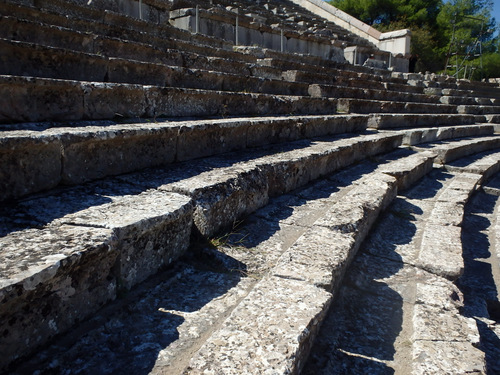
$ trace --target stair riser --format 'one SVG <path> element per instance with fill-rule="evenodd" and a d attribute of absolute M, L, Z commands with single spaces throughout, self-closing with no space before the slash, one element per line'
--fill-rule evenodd
<path fill-rule="evenodd" d="M 367 116 L 342 116 L 273 118 L 269 119 L 232 121 L 228 120 L 168 123 L 164 124 L 149 123 L 129 125 L 111 125 L 106 128 L 89 126 L 81 130 L 68 128 L 54 128 L 42 132 L 13 132 L 0 143 L 0 171 L 6 177 L 2 179 L 0 200 L 14 199 L 30 194 L 56 187 L 60 184 L 73 185 L 101 178 L 169 164 L 175 161 L 184 161 L 247 148 L 297 140 L 306 137 L 313 137 L 345 133 L 354 133 L 365 130 Z"/>
<path fill-rule="evenodd" d="M 500 138 L 494 138 L 496 139 L 483 140 L 485 141 L 480 140 L 471 144 L 469 144 L 457 147 L 445 148 L 439 151 L 439 154 L 435 161 L 438 163 L 445 164 L 454 160 L 470 155 L 490 150 L 495 149 L 500 147 Z"/>
<path fill-rule="evenodd" d="M 420 127 L 441 126 L 472 125 L 471 124 L 486 122 L 486 118 L 483 116 L 467 115 L 452 115 L 454 114 L 446 115 L 439 114 L 433 115 L 426 114 L 412 115 L 403 115 L 399 116 L 386 114 L 388 115 L 373 115 L 368 122 L 368 126 L 377 129 L 386 129 Z"/>
<path fill-rule="evenodd" d="M 97 84 L 69 81 L 3 76 L 0 91 L 3 111 L 0 115 L 0 122 L 22 122 L 112 119 L 116 117 L 149 117 L 208 116 L 263 115 L 272 114 L 279 115 L 302 114 L 332 114 L 336 112 L 336 102 L 332 99 L 297 97 L 278 97 L 258 95 L 213 92 L 191 89 L 164 88 L 126 84 Z"/>

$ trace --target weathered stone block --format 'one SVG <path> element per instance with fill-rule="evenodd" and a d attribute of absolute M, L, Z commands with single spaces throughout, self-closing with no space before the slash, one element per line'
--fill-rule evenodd
<path fill-rule="evenodd" d="M 412 336 L 412 340 L 443 341 L 461 342 L 472 345 L 479 345 L 480 338 L 475 319 L 462 316 L 459 310 L 462 304 L 458 299 L 461 295 L 461 291 L 449 281 L 437 279 L 429 282 L 425 284 L 417 283 L 416 293 L 417 297 L 413 313 L 413 322 L 414 328 Z"/>
<path fill-rule="evenodd" d="M 397 194 L 395 178 L 377 173 L 356 184 L 354 188 L 346 194 L 342 202 L 337 202 L 327 209 L 324 216 L 315 222 L 313 226 L 297 240 L 287 252 L 283 254 L 273 272 L 275 276 L 302 280 L 335 294 L 352 259 L 381 211 L 387 207 Z"/>
<path fill-rule="evenodd" d="M 50 120 L 57 121 L 62 120 L 81 120 L 84 113 L 83 98 L 83 92 L 78 82 L 26 77 L 6 76 L 0 76 L 0 122 L 29 122 Z"/>
<path fill-rule="evenodd" d="M 489 137 L 477 137 L 473 139 L 466 139 L 461 141 L 446 143 L 435 148 L 438 154 L 435 162 L 445 164 L 459 158 L 500 147 L 500 137 L 496 136 L 491 136 Z"/>
<path fill-rule="evenodd" d="M 88 119 L 108 119 L 118 117 L 143 117 L 146 113 L 147 107 L 144 87 L 139 85 L 125 84 L 99 83 L 82 83 L 84 108 L 84 117 Z"/>
<path fill-rule="evenodd" d="M 223 325 L 204 345 L 189 363 L 188 372 L 192 374 L 200 374 L 217 371 L 227 374 L 258 373 L 287 374 L 296 374 L 300 371 L 331 302 L 331 294 L 324 290 L 298 280 L 276 277 L 268 277 L 261 281 L 233 312 Z"/>
<path fill-rule="evenodd" d="M 92 55 L 81 52 L 77 52 L 55 48 L 51 48 L 41 45 L 23 42 L 0 40 L 0 48 L 2 51 L 2 56 L 0 59 L 0 70 L 3 74 L 16 75 L 27 75 L 48 78 L 95 81 L 103 81 L 107 70 L 107 59 L 96 55 Z"/>
<path fill-rule="evenodd" d="M 320 225 L 316 225 L 299 238 L 289 250 L 282 255 L 277 264 L 272 270 L 273 276 L 277 277 L 293 279 L 304 281 L 319 288 L 322 288 L 331 293 L 335 294 L 341 282 L 349 263 L 357 249 L 354 233 L 345 233 L 340 230 L 334 230 Z"/>
<path fill-rule="evenodd" d="M 247 132 L 250 125 L 250 120 L 209 120 L 202 122 L 183 123 L 179 129 L 177 147 L 177 160 L 181 161 L 194 159 L 219 153 L 237 150 L 241 150 L 246 148 L 247 136 Z M 265 122 L 263 126 L 268 125 Z"/>
<path fill-rule="evenodd" d="M 0 201 L 8 199 L 15 199 L 36 192 L 54 187 L 58 185 L 61 179 L 62 160 L 61 159 L 61 144 L 59 139 L 55 136 L 47 135 L 41 137 L 34 133 L 29 132 L 15 131 L 4 135 L 0 140 Z"/>
<path fill-rule="evenodd" d="M 436 154 L 430 151 L 428 152 L 423 152 L 408 156 L 381 166 L 378 170 L 383 173 L 393 176 L 397 179 L 398 191 L 401 191 L 406 189 L 413 185 L 413 184 L 432 170 L 434 161 Z"/>
<path fill-rule="evenodd" d="M 451 280 L 455 280 L 463 274 L 464 264 L 462 254 L 461 231 L 461 227 L 450 225 L 438 225 L 430 223 L 426 226 L 422 236 L 421 248 L 418 259 L 418 266 L 430 272 Z"/>
<path fill-rule="evenodd" d="M 470 343 L 447 341 L 416 341 L 413 345 L 412 375 L 465 374 L 481 375 L 486 373 L 485 364 L 484 352 L 477 348 L 473 347 Z"/>
<path fill-rule="evenodd" d="M 110 58 L 108 63 L 107 78 L 109 82 L 118 83 L 123 83 L 160 86 L 161 87 L 166 85 L 170 78 L 170 71 L 165 65 L 141 62 L 133 60 Z"/>
<path fill-rule="evenodd" d="M 162 186 L 161 190 L 166 190 L 180 192 L 193 198 L 195 204 L 194 223 L 199 233 L 205 236 L 212 236 L 222 229 L 230 227 L 239 219 L 265 205 L 268 201 L 268 182 L 265 175 L 257 168 L 239 167 L 225 169 L 215 169 L 181 181 Z"/>
<path fill-rule="evenodd" d="M 121 197 L 110 203 L 91 207 L 79 212 L 69 214 L 57 220 L 56 222 L 100 228 L 107 228 L 112 230 L 116 243 L 116 249 L 119 254 L 114 269 L 119 288 L 124 288 L 128 289 L 150 276 L 179 257 L 187 250 L 191 233 L 191 226 L 193 218 L 193 205 L 189 197 L 178 194 L 159 191 L 147 191 L 140 194 Z"/>
<path fill-rule="evenodd" d="M 367 122 L 367 117 L 363 115 L 330 115 L 332 116 L 316 117 L 312 118 L 310 117 L 302 121 L 302 125 L 304 136 L 308 138 L 311 138 L 319 136 L 331 135 L 347 133 L 358 133 L 366 130 Z"/>
<path fill-rule="evenodd" d="M 94 127 L 87 127 L 80 130 L 64 132 L 59 136 L 63 147 L 62 170 L 62 182 L 66 184 L 74 184 L 105 177 L 168 164 L 175 160 L 178 127 L 166 125 L 141 123 L 143 124 L 131 124 L 126 127 L 122 126 Z"/>
<path fill-rule="evenodd" d="M 374 114 L 376 115 L 371 115 L 367 126 L 379 129 L 399 128 L 422 127 L 468 125 L 476 123 L 479 119 L 472 115 L 432 114 Z"/>
<path fill-rule="evenodd" d="M 30 352 L 56 335 L 62 333 L 74 324 L 86 318 L 104 304 L 116 296 L 116 279 L 111 269 L 118 256 L 115 239 L 111 230 L 104 228 L 81 227 L 69 225 L 58 226 L 41 230 L 33 229 L 12 233 L 0 239 L 1 248 L 0 291 L 0 328 L 3 333 L 0 347 L 3 354 L 0 363 L 0 368 L 17 358 Z"/>
<path fill-rule="evenodd" d="M 272 117 L 267 119 L 267 121 L 250 121 L 249 125 L 247 128 L 247 147 L 255 147 L 270 144 L 280 143 L 290 141 L 294 141 L 300 139 L 303 133 L 303 127 L 305 122 L 309 122 L 307 118 L 303 118 L 295 116 L 290 116 L 285 118 Z"/>
<path fill-rule="evenodd" d="M 251 109 L 255 107 L 251 103 L 251 97 L 243 98 L 237 103 L 232 102 L 238 95 L 227 93 L 223 96 L 218 92 L 213 92 L 191 89 L 169 88 L 165 88 L 149 87 L 146 94 L 148 105 L 146 115 L 149 117 L 157 117 L 164 116 L 168 117 L 185 116 L 200 116 L 231 115 L 235 111 L 244 110 L 245 106 Z"/>

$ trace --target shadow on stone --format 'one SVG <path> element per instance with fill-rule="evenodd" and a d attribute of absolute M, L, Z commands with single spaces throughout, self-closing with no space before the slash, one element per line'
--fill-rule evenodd
<path fill-rule="evenodd" d="M 214 300 L 216 304 L 226 304 L 224 297 L 229 290 L 237 285 L 242 278 L 238 272 L 214 272 L 219 266 L 208 260 L 185 257 L 172 268 L 149 279 L 131 291 L 121 299 L 107 306 L 93 318 L 79 325 L 32 358 L 17 364 L 17 368 L 12 368 L 10 373 L 14 375 L 27 373 L 52 374 L 72 373 L 77 374 L 150 374 L 157 365 L 169 374 L 169 368 L 185 350 L 198 342 L 200 338 L 220 317 L 226 306 L 212 306 Z"/>
<path fill-rule="evenodd" d="M 499 322 L 500 318 L 500 304 L 497 298 L 498 292 L 492 271 L 492 265 L 485 260 L 491 257 L 491 245 L 486 232 L 494 230 L 490 221 L 485 215 L 492 215 L 497 201 L 498 197 L 481 192 L 477 192 L 466 206 L 462 232 L 463 255 L 464 261 L 464 273 L 456 283 L 464 295 L 463 315 L 474 318 L 478 327 L 480 338 L 480 349 L 485 352 L 487 375 L 500 374 L 500 340 L 497 332 L 495 332 L 492 325 L 486 323 L 487 320 Z"/>
<path fill-rule="evenodd" d="M 406 298 L 404 284 L 408 280 L 402 259 L 397 250 L 398 245 L 410 245 L 416 232 L 413 215 L 397 217 L 391 212 L 394 204 L 386 210 L 361 246 L 360 250 L 347 272 L 339 293 L 324 323 L 317 341 L 303 372 L 304 375 L 321 374 L 329 375 L 340 374 L 394 374 L 394 369 L 388 364 L 395 359 L 395 343 L 403 325 L 403 303 Z M 421 213 L 421 209 L 403 201 L 408 212 Z M 394 231 L 393 221 L 397 222 L 398 230 Z"/>

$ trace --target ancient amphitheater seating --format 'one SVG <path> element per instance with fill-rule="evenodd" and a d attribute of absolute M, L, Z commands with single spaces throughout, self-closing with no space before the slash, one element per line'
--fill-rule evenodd
<path fill-rule="evenodd" d="M 451 176 L 423 210 L 427 218 L 418 224 L 421 242 L 410 263 L 430 277 L 414 281 L 423 290 L 415 307 L 415 332 L 432 302 L 423 293 L 432 284 L 446 298 L 467 265 L 460 252 L 462 220 L 469 199 L 499 171 L 500 88 L 496 85 L 427 74 L 405 74 L 252 46 L 235 46 L 230 42 L 178 29 L 168 24 L 168 12 L 198 7 L 225 15 L 231 7 L 246 9 L 246 17 L 265 19 L 269 28 L 278 21 L 320 39 L 334 36 L 343 43 L 375 48 L 370 44 L 288 1 L 167 1 L 149 8 L 148 21 L 121 14 L 115 5 L 102 2 L 90 5 L 56 0 L 24 1 L 11 0 L 0 3 L 0 333 L 0 372 L 74 371 L 85 362 L 86 371 L 97 373 L 150 371 L 168 373 L 296 373 L 302 369 L 315 373 L 314 364 L 304 365 L 309 351 L 316 358 L 315 342 L 330 344 L 321 327 L 331 328 L 327 311 L 345 308 L 346 277 L 360 268 L 371 233 L 385 226 L 385 218 L 407 199 L 446 172 Z M 466 323 L 460 340 L 475 370 L 486 364 L 485 354 L 477 349 L 478 328 Z M 415 356 L 444 350 L 445 340 L 429 340 L 424 332 L 407 346 Z M 425 366 L 416 361 L 412 366 L 414 374 L 425 373 Z M 153 341 L 135 343 L 143 333 Z M 448 312 L 467 322 L 452 307 Z M 448 363 L 432 363 L 444 370 Z"/>

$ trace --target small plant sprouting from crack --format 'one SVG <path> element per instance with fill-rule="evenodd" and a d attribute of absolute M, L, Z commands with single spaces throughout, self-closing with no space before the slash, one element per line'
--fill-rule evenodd
<path fill-rule="evenodd" d="M 218 237 L 208 239 L 209 244 L 213 247 L 221 250 L 222 247 L 228 247 L 233 248 L 240 247 L 244 247 L 243 245 L 248 234 L 242 235 L 239 230 L 243 222 L 241 221 L 234 221 L 232 226 L 232 230 Z M 241 238 L 235 241 L 230 241 L 230 237 L 240 236 Z"/>

